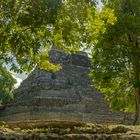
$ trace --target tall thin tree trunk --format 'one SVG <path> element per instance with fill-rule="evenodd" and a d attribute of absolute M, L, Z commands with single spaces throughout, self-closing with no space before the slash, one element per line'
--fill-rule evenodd
<path fill-rule="evenodd" d="M 137 124 L 139 120 L 140 108 L 140 88 L 137 88 L 135 94 L 136 103 L 135 116 L 133 124 L 136 125 Z"/>

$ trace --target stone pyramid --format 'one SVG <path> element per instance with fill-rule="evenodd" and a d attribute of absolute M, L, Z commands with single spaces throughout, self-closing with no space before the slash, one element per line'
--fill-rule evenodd
<path fill-rule="evenodd" d="M 21 84 L 18 89 L 15 90 L 15 98 L 13 102 L 0 111 L 0 120 L 10 121 L 27 120 L 66 120 L 87 122 L 100 123 L 110 123 L 114 122 L 116 123 L 120 122 L 123 118 L 123 113 L 112 113 L 107 103 L 104 99 L 102 94 L 95 88 L 91 86 L 91 80 L 88 75 L 89 74 L 90 64 L 88 56 L 85 52 L 79 52 L 75 54 L 66 54 L 62 51 L 53 48 L 49 53 L 49 57 L 50 61 L 57 64 L 61 64 L 62 68 L 59 72 L 55 72 L 39 70 L 34 70 Z"/>

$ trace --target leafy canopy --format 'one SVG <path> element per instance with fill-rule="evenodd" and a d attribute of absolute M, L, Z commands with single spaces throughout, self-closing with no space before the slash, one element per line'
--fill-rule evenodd
<path fill-rule="evenodd" d="M 43 48 L 43 47 L 50 46 L 51 42 L 49 40 L 51 36 L 52 27 L 56 20 L 57 13 L 59 9 L 62 0 L 10 0 L 1 0 L 0 3 L 0 55 L 0 59 L 4 62 L 11 64 L 11 68 L 16 71 L 19 72 L 28 71 L 32 69 L 32 68 L 36 66 L 35 59 L 36 55 L 38 55 Z"/>
<path fill-rule="evenodd" d="M 105 7 L 114 9 L 115 14 L 117 18 L 116 23 L 112 26 L 107 26 L 105 34 L 101 35 L 98 42 L 95 46 L 92 52 L 92 65 L 96 66 L 96 69 L 91 72 L 91 76 L 93 77 L 95 84 L 103 93 L 105 93 L 106 98 L 109 102 L 113 110 L 130 111 L 134 110 L 135 106 L 135 93 L 137 88 L 140 88 L 140 27 L 140 0 L 110 0 L 105 2 Z"/>
<path fill-rule="evenodd" d="M 5 104 L 12 100 L 13 98 L 13 91 L 12 93 L 14 86 L 14 85 L 16 82 L 16 80 L 12 77 L 10 72 L 8 72 L 6 68 L 2 66 L 1 62 L 0 65 L 0 105 Z"/>
<path fill-rule="evenodd" d="M 38 62 L 44 61 L 42 65 L 47 70 L 49 62 L 45 60 L 48 56 L 44 57 L 45 59 L 42 59 L 38 56 L 43 54 L 44 49 L 48 51 L 50 49 L 49 45 L 55 44 L 57 47 L 69 52 L 72 51 L 76 51 L 82 48 L 93 46 L 94 43 L 97 42 L 97 38 L 100 34 L 100 32 L 103 33 L 105 29 L 103 29 L 105 24 L 103 22 L 110 23 L 114 21 L 113 10 L 106 8 L 101 12 L 97 11 L 96 6 L 96 0 L 69 0 L 65 1 L 61 0 L 35 0 L 37 1 L 31 0 L 1 0 L 0 5 L 0 58 L 3 61 L 10 64 L 12 69 L 18 72 L 29 71 L 34 67 L 39 64 Z"/>

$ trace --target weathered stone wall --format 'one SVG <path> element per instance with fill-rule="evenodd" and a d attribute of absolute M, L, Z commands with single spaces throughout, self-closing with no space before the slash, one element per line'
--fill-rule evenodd
<path fill-rule="evenodd" d="M 28 119 L 39 120 L 73 120 L 86 122 L 103 123 L 113 123 L 111 122 L 119 123 L 123 118 L 123 113 L 113 113 L 111 112 L 107 103 L 104 99 L 102 95 L 98 90 L 91 86 L 91 80 L 88 75 L 89 73 L 90 64 L 89 59 L 86 53 L 80 52 L 77 54 L 72 54 L 70 55 L 58 50 L 54 49 L 50 51 L 50 56 L 49 58 L 51 62 L 61 64 L 62 68 L 60 71 L 54 73 L 49 71 L 35 70 L 29 75 L 27 79 L 22 82 L 19 88 L 15 90 L 15 99 L 13 103 L 12 103 L 0 112 L 0 119 L 8 121 L 13 120 L 24 120 Z"/>

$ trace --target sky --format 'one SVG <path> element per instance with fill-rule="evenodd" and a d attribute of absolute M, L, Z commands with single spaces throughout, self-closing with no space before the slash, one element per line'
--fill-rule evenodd
<path fill-rule="evenodd" d="M 13 78 L 17 80 L 17 82 L 14 86 L 14 88 L 18 88 L 18 87 L 22 81 L 23 80 L 17 77 L 13 74 L 12 73 Z"/>
<path fill-rule="evenodd" d="M 15 73 L 15 72 L 10 70 L 10 66 L 6 64 L 4 64 L 4 68 L 5 66 L 7 70 L 12 74 L 13 78 L 17 80 L 17 82 L 14 86 L 14 88 L 18 88 L 18 87 L 23 80 L 27 78 L 28 75 L 24 73 L 20 74 L 21 73 Z"/>
<path fill-rule="evenodd" d="M 101 0 L 98 0 L 98 5 L 97 6 L 100 10 L 102 7 L 102 5 Z"/>

